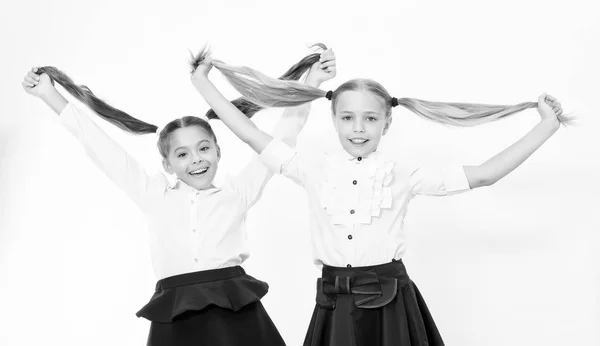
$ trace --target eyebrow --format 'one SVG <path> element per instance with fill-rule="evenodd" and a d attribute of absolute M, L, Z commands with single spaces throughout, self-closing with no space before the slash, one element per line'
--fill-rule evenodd
<path fill-rule="evenodd" d="M 208 142 L 210 145 L 210 141 L 206 139 L 202 140 L 195 145 L 199 145 L 203 143 L 204 142 Z M 183 146 L 182 147 L 178 147 L 172 151 L 176 152 L 178 150 L 182 149 L 186 149 L 187 148 Z"/>

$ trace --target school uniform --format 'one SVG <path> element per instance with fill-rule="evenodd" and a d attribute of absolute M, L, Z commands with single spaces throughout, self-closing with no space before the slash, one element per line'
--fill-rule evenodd
<path fill-rule="evenodd" d="M 136 203 L 148 218 L 148 231 L 152 262 L 158 281 L 152 298 L 136 315 L 152 321 L 147 344 L 152 346 L 223 345 L 285 345 L 281 337 L 259 300 L 268 292 L 268 284 L 246 274 L 241 265 L 249 256 L 245 220 L 247 211 L 258 199 L 272 174 L 255 158 L 235 177 L 222 186 L 198 190 L 178 180 L 171 184 L 164 174 L 148 175 L 142 166 L 98 127 L 86 113 L 70 102 L 60 115 L 62 122 L 73 135 L 78 138 L 95 164 Z"/>
<path fill-rule="evenodd" d="M 406 250 L 407 241 L 403 223 L 409 202 L 415 195 L 449 195 L 467 191 L 470 187 L 462 166 L 435 168 L 414 168 L 374 152 L 366 157 L 352 157 L 339 146 L 324 155 L 299 152 L 274 139 L 263 151 L 260 156 L 264 164 L 274 172 L 286 176 L 305 188 L 309 202 L 311 237 L 314 263 L 322 270 L 322 277 L 317 280 L 316 305 L 304 343 L 305 346 L 343 345 L 374 346 L 443 345 L 442 339 L 428 309 L 415 284 L 411 281 L 401 260 Z"/>

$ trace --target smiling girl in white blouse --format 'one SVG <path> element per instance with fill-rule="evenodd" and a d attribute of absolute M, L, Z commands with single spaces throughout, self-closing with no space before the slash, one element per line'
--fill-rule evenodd
<path fill-rule="evenodd" d="M 497 106 L 474 104 L 431 102 L 407 98 L 395 99 L 377 82 L 364 79 L 351 80 L 328 92 L 296 83 L 276 80 L 250 68 L 232 66 L 210 58 L 206 53 L 200 53 L 196 62 L 197 69 L 191 79 L 195 87 L 229 128 L 258 153 L 265 164 L 274 172 L 282 174 L 304 187 L 308 195 L 314 263 L 322 270 L 322 277 L 318 279 L 316 305 L 304 343 L 308 346 L 340 345 L 375 346 L 443 345 L 442 339 L 427 307 L 415 284 L 410 280 L 402 260 L 406 243 L 403 222 L 409 201 L 416 195 L 446 196 L 493 184 L 519 166 L 559 128 L 559 123 L 569 120 L 563 117 L 560 103 L 554 98 L 545 94 L 540 96 L 537 103 L 524 103 L 514 106 Z M 451 166 L 442 168 L 414 167 L 381 154 L 376 149 L 392 123 L 392 108 L 401 105 L 427 119 L 451 125 L 466 126 L 487 123 L 535 106 L 542 119 L 527 135 L 505 150 L 479 166 Z M 242 95 L 262 106 L 295 106 L 323 97 L 331 100 L 332 118 L 341 146 L 337 149 L 324 155 L 298 152 L 260 130 L 221 95 L 207 77 L 212 66 L 216 67 Z"/>
<path fill-rule="evenodd" d="M 161 131 L 155 126 L 139 120 L 101 101 L 86 87 L 75 85 L 67 75 L 52 67 L 35 68 L 26 75 L 22 86 L 28 93 L 38 97 L 57 113 L 65 126 L 84 146 L 89 156 L 99 168 L 135 202 L 148 218 L 152 260 L 155 272 L 159 280 L 151 300 L 136 314 L 152 321 L 147 345 L 169 346 L 224 345 L 285 345 L 283 340 L 259 300 L 267 293 L 268 285 L 246 274 L 241 265 L 249 256 L 245 223 L 246 213 L 258 200 L 272 174 L 256 157 L 238 175 L 223 186 L 215 186 L 213 182 L 221 154 L 215 134 L 206 120 L 189 116 L 171 121 Z M 163 174 L 148 176 L 141 165 L 95 124 L 88 112 L 65 99 L 53 86 L 55 80 L 102 118 L 132 133 L 158 133 L 158 147 L 165 171 L 178 177 L 171 185 Z M 299 78 L 304 72 L 309 71 L 305 83 L 315 86 L 335 76 L 335 58 L 331 51 L 309 55 L 287 72 L 282 78 Z M 308 115 L 308 106 L 286 110 L 275 129 L 276 135 L 292 146 Z M 249 102 L 237 100 L 239 106 L 252 114 L 261 108 Z"/>

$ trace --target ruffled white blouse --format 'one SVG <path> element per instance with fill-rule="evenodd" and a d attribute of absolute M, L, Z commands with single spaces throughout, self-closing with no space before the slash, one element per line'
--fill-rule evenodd
<path fill-rule="evenodd" d="M 409 202 L 415 195 L 426 195 L 443 196 L 468 191 L 470 187 L 462 166 L 432 167 L 412 167 L 375 152 L 366 157 L 354 158 L 341 148 L 322 155 L 300 153 L 278 140 L 273 140 L 260 155 L 262 162 L 274 172 L 286 176 L 305 188 L 308 196 L 310 216 L 311 236 L 314 263 L 320 268 L 323 264 L 334 266 L 368 266 L 387 263 L 394 259 L 401 259 L 406 250 L 406 236 L 403 223 Z"/>

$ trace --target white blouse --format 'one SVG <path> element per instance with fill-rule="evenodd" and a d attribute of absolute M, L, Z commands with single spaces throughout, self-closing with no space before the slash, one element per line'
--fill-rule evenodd
<path fill-rule="evenodd" d="M 263 151 L 260 156 L 262 161 L 274 172 L 285 175 L 305 188 L 307 193 L 311 218 L 310 223 L 314 263 L 319 267 L 323 265 L 336 266 L 368 266 L 387 263 L 394 259 L 401 259 L 406 249 L 406 236 L 403 223 L 409 201 L 416 195 L 429 195 L 442 196 L 468 191 L 470 187 L 462 166 L 451 166 L 438 169 L 425 167 L 415 168 L 385 157 L 376 151 L 367 157 L 354 158 L 341 148 L 323 155 L 299 153 L 275 138 Z"/>
<path fill-rule="evenodd" d="M 199 191 L 179 180 L 171 185 L 163 173 L 149 176 L 142 166 L 92 121 L 86 113 L 70 102 L 60 114 L 60 119 L 68 129 L 84 146 L 89 156 L 97 166 L 137 204 L 147 217 L 152 260 L 155 273 L 158 279 L 190 272 L 234 266 L 240 264 L 249 257 L 245 221 L 247 211 L 259 198 L 266 184 L 273 175 L 256 157 L 235 177 L 222 187 Z"/>

